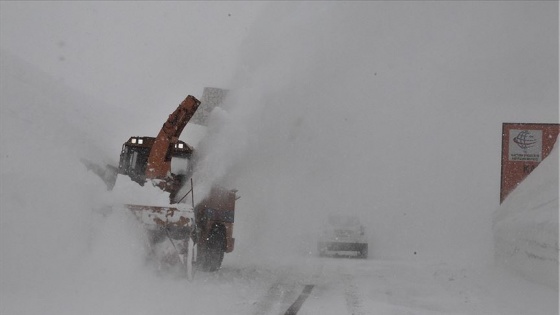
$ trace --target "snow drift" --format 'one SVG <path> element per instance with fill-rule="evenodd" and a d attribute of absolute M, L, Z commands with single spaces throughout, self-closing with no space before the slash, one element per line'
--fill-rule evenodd
<path fill-rule="evenodd" d="M 493 226 L 496 260 L 530 279 L 550 286 L 558 290 L 559 268 L 559 237 L 559 169 L 558 140 L 554 148 L 546 159 L 542 161 L 539 165 L 504 201 L 494 214 Z"/>

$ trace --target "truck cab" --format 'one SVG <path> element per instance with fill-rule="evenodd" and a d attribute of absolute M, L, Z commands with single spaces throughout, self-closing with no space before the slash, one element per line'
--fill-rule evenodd
<path fill-rule="evenodd" d="M 356 256 L 360 258 L 367 258 L 368 254 L 368 244 L 364 226 L 360 222 L 358 216 L 350 215 L 334 214 L 328 216 L 323 225 L 318 244 L 318 252 L 320 256 L 326 256 L 330 255 L 339 256 Z"/>
<path fill-rule="evenodd" d="M 120 156 L 118 171 L 119 174 L 127 175 L 134 181 L 143 186 L 146 181 L 146 170 L 148 163 L 148 159 L 153 145 L 155 141 L 155 137 L 130 137 L 128 141 L 123 144 Z M 193 148 L 183 141 L 179 140 L 175 143 L 170 145 L 166 154 L 165 161 L 170 162 L 173 157 L 184 158 L 190 159 L 193 152 Z"/>

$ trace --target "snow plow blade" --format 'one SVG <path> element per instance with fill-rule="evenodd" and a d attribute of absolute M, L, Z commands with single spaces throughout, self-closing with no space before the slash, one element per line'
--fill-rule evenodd
<path fill-rule="evenodd" d="M 126 204 L 125 207 L 130 210 L 143 225 L 148 232 L 150 243 L 153 246 L 166 237 L 176 240 L 187 240 L 195 237 L 195 229 L 194 210 L 190 207 L 185 207 L 181 209 L 177 207 L 170 207 L 150 206 Z"/>
<path fill-rule="evenodd" d="M 190 280 L 194 278 L 193 267 L 193 263 L 196 259 L 195 248 L 196 230 L 194 216 L 194 212 L 192 207 L 167 207 L 126 204 L 125 207 L 131 211 L 144 226 L 148 236 L 149 244 L 149 257 L 157 263 L 158 270 L 178 270 Z"/>
<path fill-rule="evenodd" d="M 86 159 L 82 158 L 81 157 L 80 162 L 85 166 L 88 171 L 91 171 L 103 180 L 107 187 L 107 190 L 112 190 L 116 182 L 117 177 L 118 173 L 118 168 L 114 166 L 108 164 L 104 166 L 102 166 Z"/>
<path fill-rule="evenodd" d="M 134 205 L 128 204 L 124 206 L 132 211 L 141 222 L 153 228 L 157 227 L 172 228 L 181 228 L 190 227 L 194 221 L 188 210 L 181 210 L 175 207 L 162 207 L 156 206 Z M 190 212 L 192 213 L 192 208 Z"/>

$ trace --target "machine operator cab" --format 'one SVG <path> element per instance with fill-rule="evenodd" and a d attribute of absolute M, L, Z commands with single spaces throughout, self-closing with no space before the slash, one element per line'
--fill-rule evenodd
<path fill-rule="evenodd" d="M 146 181 L 146 170 L 151 149 L 154 143 L 155 139 L 154 137 L 131 137 L 127 142 L 123 144 L 119 164 L 118 173 L 120 174 L 127 175 L 134 181 L 143 186 Z M 179 140 L 175 143 L 170 145 L 165 156 L 165 160 L 169 162 L 173 157 L 190 159 L 193 152 L 193 148 L 183 141 Z"/>

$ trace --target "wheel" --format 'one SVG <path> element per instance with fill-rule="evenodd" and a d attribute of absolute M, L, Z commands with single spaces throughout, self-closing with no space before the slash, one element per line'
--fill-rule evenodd
<path fill-rule="evenodd" d="M 204 249 L 200 248 L 200 266 L 203 271 L 214 272 L 220 268 L 223 260 L 225 250 L 226 242 L 226 236 L 225 227 L 221 225 L 216 224 L 212 228 L 207 239 Z"/>

